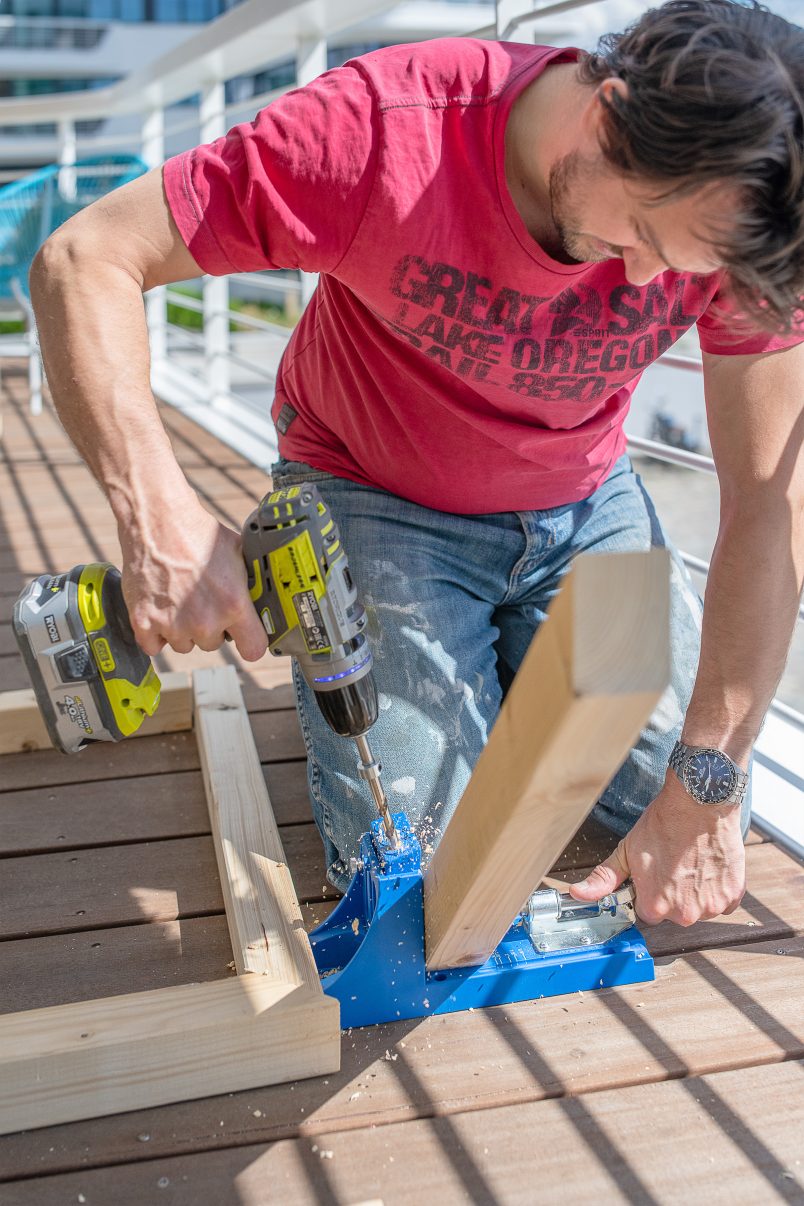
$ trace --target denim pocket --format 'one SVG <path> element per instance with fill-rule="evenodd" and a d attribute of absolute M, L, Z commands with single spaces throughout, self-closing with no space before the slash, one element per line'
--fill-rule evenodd
<path fill-rule="evenodd" d="M 303 462 L 289 461 L 281 457 L 271 465 L 270 473 L 274 488 L 283 488 L 300 484 L 307 481 L 314 482 L 332 480 L 335 475 L 315 468 Z"/>

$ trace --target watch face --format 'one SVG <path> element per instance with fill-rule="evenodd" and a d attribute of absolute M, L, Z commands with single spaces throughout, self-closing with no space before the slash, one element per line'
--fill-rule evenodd
<path fill-rule="evenodd" d="M 718 803 L 726 800 L 732 793 L 736 784 L 736 777 L 732 764 L 716 751 L 702 751 L 692 756 L 688 761 L 685 768 L 685 780 L 687 788 L 696 799 L 703 803 Z"/>

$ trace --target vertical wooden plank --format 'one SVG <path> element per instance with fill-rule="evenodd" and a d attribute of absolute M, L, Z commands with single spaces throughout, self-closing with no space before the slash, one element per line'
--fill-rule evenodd
<path fill-rule="evenodd" d="M 237 677 L 234 667 L 218 667 L 194 671 L 195 726 L 212 829 L 237 973 L 251 972 L 270 975 L 289 983 L 304 984 L 314 991 L 321 992 L 320 982 L 286 860 Z"/>
<path fill-rule="evenodd" d="M 646 553 L 614 553 L 579 557 L 528 652 L 466 790 L 424 876 L 427 966 L 437 968 L 481 964 L 493 952 L 519 909 L 583 821 L 627 755 L 670 679 L 669 553 L 660 548 Z"/>

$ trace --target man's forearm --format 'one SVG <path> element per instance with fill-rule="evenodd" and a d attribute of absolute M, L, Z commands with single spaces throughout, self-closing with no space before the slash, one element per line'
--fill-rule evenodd
<path fill-rule="evenodd" d="M 51 392 L 64 426 L 109 498 L 117 519 L 122 553 L 122 586 L 135 639 L 153 657 L 168 643 L 176 652 L 217 649 L 229 634 L 243 657 L 255 661 L 266 649 L 266 635 L 249 597 L 239 536 L 208 513 L 180 470 L 156 407 L 149 383 L 150 359 L 142 293 L 156 285 L 200 275 L 200 270 L 180 238 L 164 196 L 161 173 L 154 170 L 123 187 L 68 221 L 39 251 L 31 273 L 31 290 Z"/>
<path fill-rule="evenodd" d="M 47 243 L 35 261 L 31 274 L 31 294 L 37 318 L 43 358 L 54 403 L 65 428 L 108 497 L 119 523 L 126 528 L 163 506 L 166 499 L 193 494 L 176 461 L 150 391 L 148 338 L 142 295 L 136 280 L 125 268 L 94 255 L 65 236 Z"/>
<path fill-rule="evenodd" d="M 804 525 L 801 506 L 776 493 L 744 501 L 739 508 L 723 518 L 707 582 L 699 670 L 683 729 L 683 740 L 689 744 L 712 744 L 722 749 L 744 767 L 784 668 L 797 613 L 804 574 Z"/>

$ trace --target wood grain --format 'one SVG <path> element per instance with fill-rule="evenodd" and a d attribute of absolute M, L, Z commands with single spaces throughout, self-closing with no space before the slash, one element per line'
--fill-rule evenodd
<path fill-rule="evenodd" d="M 331 1131 L 309 1138 L 226 1148 L 7 1184 L 4 1206 L 60 1206 L 84 1196 L 87 1202 L 115 1202 L 116 1206 L 140 1206 L 175 1187 L 182 1203 L 208 1204 L 238 1201 L 258 1206 L 276 1202 L 279 1185 L 293 1206 L 341 1203 L 381 1206 L 418 1206 L 429 1200 L 525 1206 L 556 1200 L 595 1200 L 607 1203 L 674 1203 L 691 1195 L 692 1200 L 746 1206 L 779 1201 L 800 1202 L 804 1196 L 800 1138 L 804 1115 L 801 1104 L 802 1064 L 788 1063 L 597 1093 L 588 1097 L 517 1105 L 395 1124 L 370 1130 Z"/>
<path fill-rule="evenodd" d="M 322 1074 L 339 1068 L 340 1044 L 338 1003 L 304 986 L 288 984 L 268 976 L 245 975 L 206 984 L 186 985 L 0 1016 L 0 1134 L 136 1108 Z"/>
<path fill-rule="evenodd" d="M 519 909 L 584 820 L 627 755 L 669 681 L 669 554 L 662 548 L 650 552 L 582 556 L 576 560 L 524 660 L 467 787 L 424 875 L 427 965 L 432 969 L 480 964 L 493 952 Z"/>
<path fill-rule="evenodd" d="M 142 738 L 139 742 L 97 743 L 68 758 L 56 751 L 37 751 L 3 756 L 0 791 L 39 787 L 55 787 L 61 784 L 89 782 L 105 779 L 135 778 L 146 771 L 150 774 L 200 769 L 197 742 L 190 732 Z M 252 725 L 260 757 L 265 762 L 296 760 L 307 756 L 295 711 L 256 713 Z"/>
<path fill-rule="evenodd" d="M 322 992 L 313 954 L 301 918 L 296 892 L 290 875 L 235 670 L 229 667 L 196 671 L 193 676 L 194 718 L 216 855 L 237 972 L 268 975 L 288 983 L 305 985 L 310 991 Z"/>
<path fill-rule="evenodd" d="M 222 979 L 234 974 L 231 946 L 223 913 L 211 916 L 115 927 L 2 942 L 0 946 L 0 1013 L 21 1011 L 147 989 Z"/>
<path fill-rule="evenodd" d="M 207 834 L 210 830 L 201 770 L 139 776 L 136 781 L 136 806 L 120 806 L 121 781 L 116 779 L 0 792 L 0 855 L 44 853 L 68 849 Z M 279 826 L 303 824 L 312 820 L 304 761 L 269 763 L 262 767 Z"/>
<path fill-rule="evenodd" d="M 118 846 L 102 846 L 59 853 L 8 858 L 0 861 L 3 907 L 0 911 L 0 940 L 116 925 L 161 921 L 220 912 L 223 908 L 212 837 L 201 836 Z M 336 892 L 325 880 L 323 849 L 315 827 L 311 824 L 284 829 L 284 845 L 301 900 L 334 899 Z"/>

